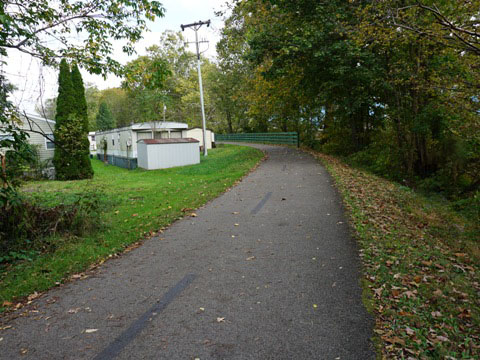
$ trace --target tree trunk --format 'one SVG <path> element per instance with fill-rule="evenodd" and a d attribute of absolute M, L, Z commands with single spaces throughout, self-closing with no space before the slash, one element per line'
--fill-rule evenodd
<path fill-rule="evenodd" d="M 287 117 L 283 117 L 282 122 L 282 130 L 283 132 L 287 132 L 288 130 L 288 119 Z"/>
<path fill-rule="evenodd" d="M 228 130 L 231 135 L 233 132 L 232 117 L 230 111 L 227 111 L 226 114 L 227 122 L 228 126 Z"/>
<path fill-rule="evenodd" d="M 333 110 L 333 106 L 331 103 L 327 102 L 325 105 L 325 111 L 324 122 L 323 126 L 325 130 L 329 128 L 332 125 L 333 121 L 333 117 L 334 113 Z"/>
<path fill-rule="evenodd" d="M 4 155 L 0 154 L 1 164 L 2 172 L 3 188 L 7 188 L 8 187 L 7 182 L 6 165 L 6 158 Z"/>

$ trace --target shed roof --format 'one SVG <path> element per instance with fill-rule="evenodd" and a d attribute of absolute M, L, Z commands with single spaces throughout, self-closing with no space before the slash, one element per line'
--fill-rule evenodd
<path fill-rule="evenodd" d="M 174 138 L 172 139 L 143 139 L 136 141 L 138 142 L 142 142 L 148 145 L 149 144 L 164 144 L 185 143 L 199 143 L 199 141 L 195 139 L 191 138 Z"/>

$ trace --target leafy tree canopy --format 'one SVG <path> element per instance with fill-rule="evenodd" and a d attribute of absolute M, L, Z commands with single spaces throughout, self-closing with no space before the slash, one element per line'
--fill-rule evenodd
<path fill-rule="evenodd" d="M 219 106 L 226 119 L 220 128 L 230 131 L 298 131 L 303 142 L 327 152 L 348 156 L 377 173 L 416 186 L 423 186 L 455 196 L 470 196 L 480 189 L 480 103 L 478 94 L 480 75 L 478 64 L 480 1 L 420 0 L 389 1 L 339 0 L 322 1 L 310 0 L 238 0 L 232 2 L 217 48 L 221 78 L 224 86 L 215 86 Z"/>
<path fill-rule="evenodd" d="M 143 0 L 134 1 L 126 0 L 87 1 L 55 0 L 50 1 L 42 0 L 23 1 L 19 0 L 8 0 L 0 5 L 0 53 L 6 55 L 6 49 L 15 49 L 40 59 L 47 65 L 57 64 L 61 58 L 68 58 L 73 59 L 92 73 L 105 75 L 109 72 L 120 73 L 122 66 L 111 55 L 113 49 L 112 40 L 126 39 L 127 43 L 123 47 L 123 51 L 129 54 L 134 52 L 133 43 L 141 38 L 142 32 L 146 30 L 146 19 L 153 21 L 157 16 L 162 17 L 165 9 L 159 1 Z M 76 42 L 71 40 L 72 34 L 77 34 L 84 40 Z"/>

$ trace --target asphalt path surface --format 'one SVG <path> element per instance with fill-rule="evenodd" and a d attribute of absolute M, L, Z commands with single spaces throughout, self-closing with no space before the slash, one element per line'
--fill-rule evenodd
<path fill-rule="evenodd" d="M 358 253 L 344 217 L 340 199 L 323 167 L 311 156 L 295 149 L 276 146 L 254 145 L 268 153 L 268 159 L 234 188 L 197 211 L 197 217 L 189 217 L 175 223 L 158 238 L 149 239 L 140 247 L 104 264 L 88 277 L 51 290 L 18 313 L 0 318 L 0 327 L 10 327 L 0 331 L 0 359 L 374 359 L 374 351 L 370 343 L 373 321 L 362 305 Z"/>

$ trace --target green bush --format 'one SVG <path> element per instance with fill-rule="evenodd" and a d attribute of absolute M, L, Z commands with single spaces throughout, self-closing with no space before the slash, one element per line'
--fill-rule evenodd
<path fill-rule="evenodd" d="M 28 174 L 35 174 L 35 178 L 40 170 L 41 161 L 38 152 L 38 148 L 25 142 L 21 144 L 17 151 L 6 151 L 6 165 L 7 176 L 12 182 L 16 186 L 20 183 L 22 179 L 29 178 Z"/>
<path fill-rule="evenodd" d="M 55 205 L 48 205 L 48 200 L 37 201 L 44 205 L 38 205 L 35 198 L 28 199 L 22 198 L 16 203 L 3 208 L 0 214 L 0 222 L 2 226 L 0 230 L 0 262 L 8 262 L 23 258 L 26 254 L 50 252 L 54 251 L 58 246 L 57 239 L 61 237 L 63 241 L 70 239 L 72 241 L 76 238 L 99 229 L 102 225 L 101 214 L 110 204 L 100 191 L 88 190 L 81 193 L 70 194 L 59 201 L 60 194 L 55 194 Z"/>
<path fill-rule="evenodd" d="M 375 144 L 370 146 L 366 149 L 348 156 L 346 160 L 351 164 L 365 169 L 375 174 L 395 181 L 402 182 L 403 178 L 402 166 L 395 155 L 394 151 L 386 151 Z"/>
<path fill-rule="evenodd" d="M 346 159 L 349 164 L 363 168 L 375 174 L 397 182 L 404 183 L 405 178 L 405 170 L 401 160 L 401 155 L 391 135 L 391 129 L 384 129 L 378 132 L 372 139 L 372 142 L 364 149 L 349 155 Z"/>
<path fill-rule="evenodd" d="M 477 191 L 472 197 L 464 199 L 458 200 L 453 204 L 454 210 L 458 211 L 464 214 L 470 218 L 480 223 L 480 191 Z"/>
<path fill-rule="evenodd" d="M 12 180 L 14 185 L 18 185 L 23 180 L 39 180 L 44 178 L 44 171 L 51 166 L 51 160 L 41 160 L 39 152 L 39 146 L 26 143 L 23 143 L 18 151 L 9 151 L 6 153 L 7 175 Z"/>
<path fill-rule="evenodd" d="M 321 144 L 321 151 L 329 154 L 336 155 L 345 156 L 354 152 L 354 146 L 351 141 L 351 135 L 347 129 L 340 127 L 331 127 L 326 130 L 321 136 L 320 142 Z"/>

